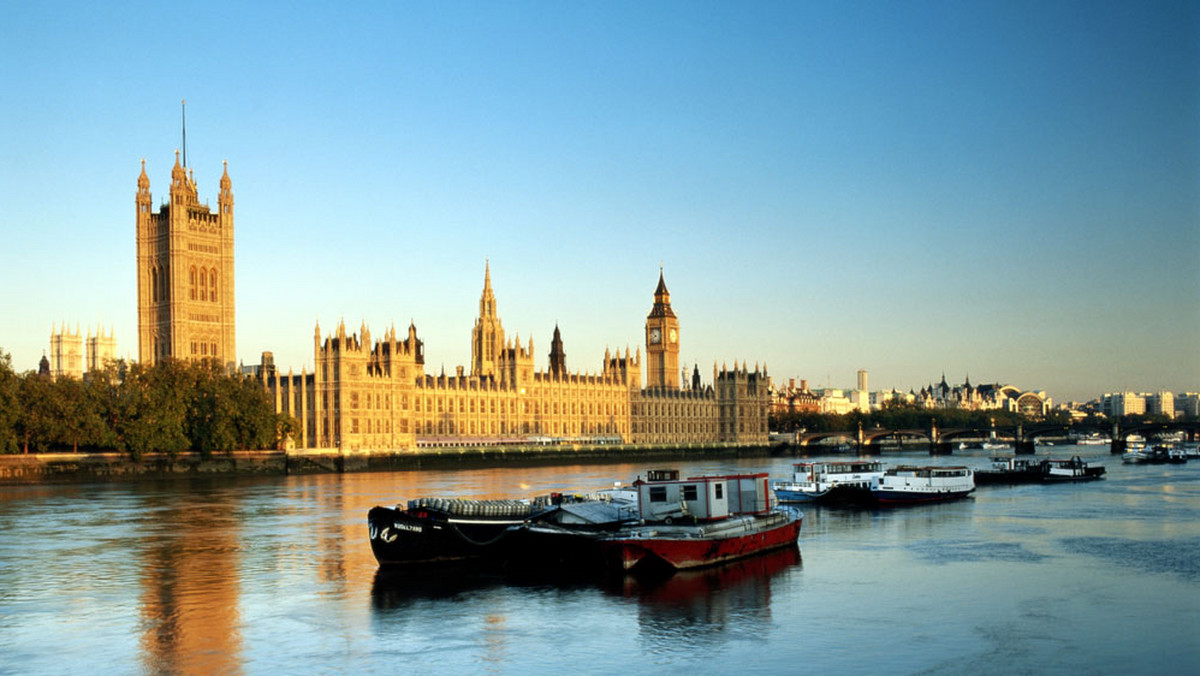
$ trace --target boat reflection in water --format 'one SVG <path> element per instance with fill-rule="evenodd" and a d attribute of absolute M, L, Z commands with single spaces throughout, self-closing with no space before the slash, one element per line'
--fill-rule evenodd
<path fill-rule="evenodd" d="M 741 635 L 768 635 L 772 622 L 772 588 L 786 587 L 789 575 L 801 566 L 800 548 L 792 546 L 715 567 L 677 572 L 667 577 L 657 578 L 630 576 L 625 578 L 619 591 L 624 597 L 637 599 L 639 637 L 661 654 L 676 649 L 683 655 L 698 648 L 727 640 L 732 632 Z"/>
<path fill-rule="evenodd" d="M 674 572 L 656 568 L 636 574 L 621 574 L 591 570 L 516 570 L 472 565 L 402 570 L 381 568 L 376 571 L 371 591 L 373 609 L 384 612 L 418 603 L 456 602 L 472 595 L 526 588 L 536 588 L 557 593 L 576 591 L 590 593 L 598 591 L 607 596 L 637 599 L 645 608 L 664 610 L 697 620 L 711 619 L 733 608 L 753 607 L 769 608 L 770 586 L 776 578 L 800 567 L 801 557 L 799 546 L 791 546 L 717 566 Z"/>

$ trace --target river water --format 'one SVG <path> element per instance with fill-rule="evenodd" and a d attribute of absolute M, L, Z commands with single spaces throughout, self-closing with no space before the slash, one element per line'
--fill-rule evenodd
<path fill-rule="evenodd" d="M 377 576 L 364 517 L 369 507 L 421 496 L 522 497 L 553 491 L 589 491 L 645 472 L 642 464 L 196 480 L 0 488 L 0 674 L 596 673 L 755 674 L 833 673 L 958 674 L 1198 673 L 1200 669 L 1200 461 L 1178 466 L 1124 466 L 1104 448 L 1052 448 L 1056 457 L 1079 453 L 1108 467 L 1107 479 L 1089 484 L 982 487 L 968 501 L 884 510 L 806 508 L 799 549 L 746 560 L 737 565 L 655 581 L 507 579 L 474 575 Z M 764 471 L 786 478 L 792 458 L 680 462 L 684 474 Z M 883 456 L 886 462 L 987 465 L 985 454 Z"/>

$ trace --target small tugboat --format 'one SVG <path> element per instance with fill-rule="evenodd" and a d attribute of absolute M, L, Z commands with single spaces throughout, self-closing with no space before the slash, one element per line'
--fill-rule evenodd
<path fill-rule="evenodd" d="M 975 471 L 974 476 L 975 483 L 979 485 L 988 484 L 1002 484 L 1035 483 L 1041 481 L 1045 471 L 1043 461 L 1027 458 L 1005 457 L 992 457 L 992 465 L 988 468 Z"/>
<path fill-rule="evenodd" d="M 1102 479 L 1106 471 L 1106 467 L 1100 466 L 1093 467 L 1077 455 L 1067 460 L 1057 459 L 1048 459 L 1043 461 L 1044 472 L 1040 480 L 1046 482 L 1083 481 Z"/>
<path fill-rule="evenodd" d="M 803 516 L 793 511 L 772 507 L 767 473 L 679 478 L 675 470 L 660 470 L 648 473 L 648 480 L 635 484 L 639 492 L 639 524 L 626 526 L 594 541 L 606 565 L 620 571 L 655 569 L 687 569 L 714 565 L 796 544 Z"/>
<path fill-rule="evenodd" d="M 793 478 L 789 481 L 776 481 L 772 486 L 777 500 L 781 503 L 852 501 L 858 498 L 869 498 L 870 483 L 885 472 L 882 462 L 868 460 L 850 460 L 846 461 L 806 462 L 793 464 Z"/>
<path fill-rule="evenodd" d="M 963 466 L 900 466 L 887 470 L 883 476 L 873 482 L 870 493 L 880 506 L 886 506 L 945 501 L 966 497 L 975 489 L 974 474 L 970 468 Z"/>

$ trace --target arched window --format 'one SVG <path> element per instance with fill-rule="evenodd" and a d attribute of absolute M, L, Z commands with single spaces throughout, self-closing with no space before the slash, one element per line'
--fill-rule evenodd
<path fill-rule="evenodd" d="M 199 292 L 199 300 L 203 301 L 207 301 L 207 280 L 208 276 L 206 268 L 201 268 L 199 276 L 200 291 Z"/>
<path fill-rule="evenodd" d="M 191 300 L 196 300 L 197 296 L 197 269 L 193 266 L 189 270 L 190 291 L 189 295 Z"/>
<path fill-rule="evenodd" d="M 217 294 L 217 273 L 215 268 L 210 271 L 210 300 L 215 303 L 218 299 Z"/>
<path fill-rule="evenodd" d="M 150 273 L 151 281 L 150 280 L 151 290 L 152 302 L 157 302 L 160 300 L 159 295 L 159 274 L 157 266 L 152 266 Z"/>

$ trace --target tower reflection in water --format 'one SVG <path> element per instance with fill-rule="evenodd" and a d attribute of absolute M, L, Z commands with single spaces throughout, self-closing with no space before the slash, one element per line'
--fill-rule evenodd
<path fill-rule="evenodd" d="M 175 495 L 163 494 L 149 497 L 145 508 L 151 530 L 142 540 L 141 573 L 141 640 L 143 665 L 146 673 L 199 674 L 232 674 L 241 672 L 242 639 L 239 628 L 238 530 L 234 504 L 226 492 L 226 499 L 181 503 Z"/>

